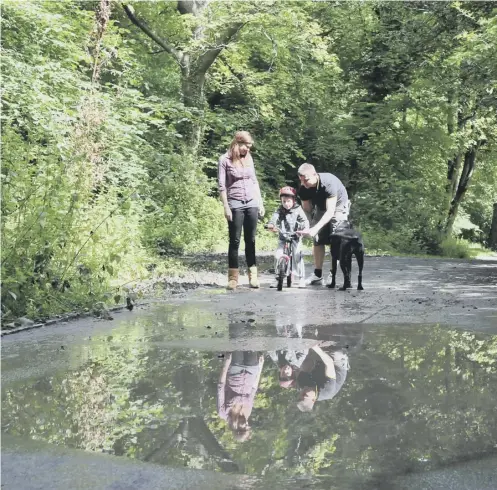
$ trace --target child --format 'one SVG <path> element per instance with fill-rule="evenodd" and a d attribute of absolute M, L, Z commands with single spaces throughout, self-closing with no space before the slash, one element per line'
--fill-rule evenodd
<path fill-rule="evenodd" d="M 280 189 L 279 194 L 281 204 L 275 212 L 268 223 L 267 228 L 274 231 L 294 232 L 298 230 L 305 230 L 309 228 L 309 222 L 302 208 L 296 201 L 296 189 L 287 186 Z M 292 245 L 293 255 L 292 266 L 292 272 L 294 276 L 299 278 L 299 288 L 305 288 L 305 269 L 303 255 L 300 250 L 301 246 L 301 238 L 295 238 Z M 280 232 L 278 248 L 275 253 L 275 264 L 283 253 L 285 241 Z M 275 281 L 270 287 L 276 288 L 278 280 L 276 278 Z"/>

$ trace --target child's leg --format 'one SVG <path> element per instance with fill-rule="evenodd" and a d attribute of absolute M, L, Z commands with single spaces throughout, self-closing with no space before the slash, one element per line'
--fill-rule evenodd
<path fill-rule="evenodd" d="M 275 272 L 277 275 L 277 269 L 278 261 L 281 257 L 283 255 L 284 249 L 284 242 L 280 240 L 278 244 L 278 248 L 276 250 L 274 255 L 275 259 Z"/>
<path fill-rule="evenodd" d="M 301 251 L 301 246 L 302 240 L 299 239 L 293 242 L 293 272 L 295 276 L 301 278 L 301 279 L 305 277 L 305 269 L 303 253 Z"/>

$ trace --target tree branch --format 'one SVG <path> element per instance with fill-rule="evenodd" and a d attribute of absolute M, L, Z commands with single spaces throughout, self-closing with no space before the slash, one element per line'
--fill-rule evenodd
<path fill-rule="evenodd" d="M 181 57 L 181 52 L 176 49 L 170 44 L 166 40 L 162 39 L 153 32 L 144 21 L 138 20 L 134 14 L 133 10 L 130 6 L 126 4 L 121 4 L 126 14 L 133 24 L 143 31 L 146 35 L 160 46 L 162 47 L 164 51 L 172 55 L 179 64 Z"/>
<path fill-rule="evenodd" d="M 219 37 L 219 42 L 217 46 L 213 48 L 209 49 L 203 54 L 199 57 L 198 66 L 198 72 L 205 74 L 210 67 L 216 59 L 219 54 L 226 46 L 236 35 L 246 23 L 237 23 L 227 28 L 225 32 Z"/>
<path fill-rule="evenodd" d="M 221 60 L 226 66 L 234 77 L 238 79 L 241 83 L 246 76 L 246 75 L 242 73 L 237 73 L 227 60 L 224 55 L 221 55 L 220 58 Z"/>

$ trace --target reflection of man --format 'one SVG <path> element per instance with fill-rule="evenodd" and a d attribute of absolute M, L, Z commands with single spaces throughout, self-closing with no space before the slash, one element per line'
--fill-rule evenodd
<path fill-rule="evenodd" d="M 312 410 L 316 401 L 329 400 L 336 396 L 338 392 L 342 387 L 345 381 L 349 367 L 348 357 L 346 353 L 341 350 L 337 350 L 329 354 L 323 351 L 320 346 L 314 346 L 310 350 L 303 362 L 297 377 L 297 383 L 301 390 L 297 407 L 303 412 L 307 412 Z"/>
<path fill-rule="evenodd" d="M 313 238 L 313 255 L 315 268 L 314 272 L 306 281 L 306 285 L 323 285 L 322 271 L 325 253 L 325 245 L 331 244 L 331 236 L 340 222 L 348 220 L 348 209 L 349 205 L 347 192 L 342 182 L 334 175 L 330 173 L 317 173 L 313 165 L 305 163 L 297 169 L 301 184 L 299 195 L 302 202 L 302 206 L 309 218 L 312 212 L 311 227 L 306 233 Z M 331 273 L 326 283 L 331 285 Z"/>

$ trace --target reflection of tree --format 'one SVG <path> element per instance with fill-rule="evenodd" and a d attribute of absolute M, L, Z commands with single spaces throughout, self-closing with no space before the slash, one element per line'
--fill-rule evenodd
<path fill-rule="evenodd" d="M 209 460 L 219 467 L 223 472 L 238 472 L 239 468 L 237 464 L 233 462 L 229 454 L 223 449 L 202 418 L 197 416 L 182 419 L 177 428 L 170 436 L 162 440 L 160 446 L 155 449 L 143 459 L 153 462 L 163 464 L 170 464 L 172 460 L 178 459 L 178 456 L 170 453 L 176 450 L 179 454 L 179 459 L 183 462 L 188 453 L 188 445 L 195 445 L 195 449 L 198 456 L 196 457 L 204 463 Z M 205 463 L 199 467 L 205 468 Z"/>
<path fill-rule="evenodd" d="M 147 360 L 147 346 L 138 342 L 142 335 L 140 327 L 127 333 L 125 339 L 118 335 L 104 339 L 89 353 L 83 351 L 90 359 L 80 369 L 68 373 L 61 377 L 55 376 L 36 381 L 33 385 L 18 386 L 8 391 L 3 403 L 4 422 L 10 432 L 19 435 L 28 435 L 34 439 L 41 439 L 53 443 L 79 447 L 87 450 L 113 452 L 121 439 L 125 438 L 127 442 L 121 451 L 131 450 L 137 434 L 141 431 L 144 423 L 162 413 L 163 407 L 156 404 L 148 404 L 144 399 L 131 399 L 131 386 L 144 372 Z M 120 344 L 124 339 L 127 347 L 115 348 L 114 343 Z M 78 358 L 79 353 L 74 352 Z"/>
<path fill-rule="evenodd" d="M 295 391 L 280 389 L 276 370 L 270 363 L 264 368 L 251 417 L 252 439 L 240 445 L 216 414 L 216 386 L 222 363 L 214 354 L 189 351 L 169 351 L 143 339 L 140 329 L 122 339 L 117 336 L 93 350 L 87 362 L 79 369 L 60 377 L 54 376 L 4 390 L 2 410 L 3 430 L 56 443 L 96 450 L 106 450 L 164 464 L 264 475 L 270 480 L 284 474 L 288 477 L 300 475 L 323 478 L 333 475 L 333 483 L 337 488 L 353 475 L 361 482 L 377 474 L 401 472 L 446 464 L 470 453 L 477 454 L 492 450 L 497 436 L 497 422 L 494 414 L 497 398 L 495 391 L 497 338 L 431 326 L 408 330 L 397 328 L 374 329 L 365 333 L 363 342 L 350 353 L 351 371 L 339 395 L 331 402 L 318 403 L 312 413 L 301 414 L 295 406 Z"/>

